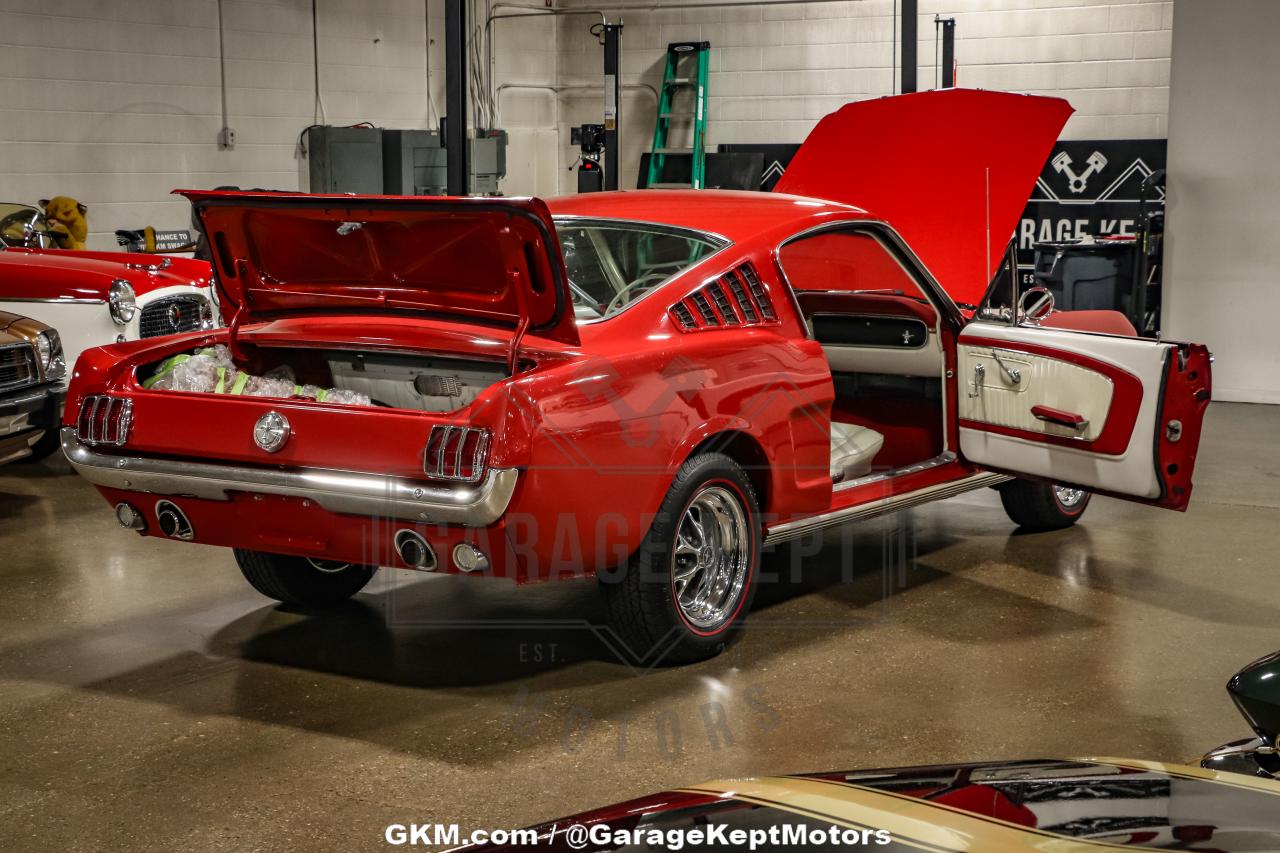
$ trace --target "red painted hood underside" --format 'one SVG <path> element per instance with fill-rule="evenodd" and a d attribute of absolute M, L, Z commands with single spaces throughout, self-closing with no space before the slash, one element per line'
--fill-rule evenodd
<path fill-rule="evenodd" d="M 851 103 L 822 119 L 799 149 L 776 186 L 776 191 L 854 204 L 888 221 L 905 239 L 956 302 L 973 304 L 980 300 L 993 275 L 1046 160 L 1073 108 L 1062 99 L 975 90 L 949 89 Z"/>
<path fill-rule="evenodd" d="M 407 313 L 514 328 L 572 345 L 578 340 L 561 254 L 549 212 L 541 200 L 178 191 L 192 201 L 208 235 L 227 316 L 240 312 L 240 323 L 290 316 L 362 312 Z"/>

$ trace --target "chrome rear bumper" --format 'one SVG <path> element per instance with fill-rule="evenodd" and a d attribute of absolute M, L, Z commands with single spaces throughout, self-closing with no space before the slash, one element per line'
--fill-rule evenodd
<path fill-rule="evenodd" d="M 226 500 L 235 492 L 278 495 L 310 499 L 330 512 L 398 519 L 423 523 L 487 526 L 498 520 L 508 507 L 518 479 L 518 469 L 491 469 L 481 483 L 440 486 L 396 477 L 328 469 L 284 470 L 126 456 L 101 452 L 80 442 L 73 427 L 62 427 L 61 440 L 64 453 L 78 473 L 95 485 L 165 496 L 186 496 L 211 500 Z"/>

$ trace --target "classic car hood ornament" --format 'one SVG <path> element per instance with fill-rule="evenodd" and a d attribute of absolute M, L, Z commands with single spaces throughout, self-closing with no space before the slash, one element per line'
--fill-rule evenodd
<path fill-rule="evenodd" d="M 242 312 L 241 322 L 292 315 L 360 311 L 428 313 L 442 319 L 502 326 L 569 344 L 579 342 L 563 260 L 549 211 L 539 199 L 483 199 L 185 191 L 209 234 L 223 299 Z"/>
<path fill-rule="evenodd" d="M 1056 139 L 1073 110 L 1064 99 L 975 90 L 953 89 L 853 102 L 822 119 L 792 159 L 774 191 L 853 204 L 887 220 L 902 235 L 957 303 L 976 304 L 986 290 Z"/>

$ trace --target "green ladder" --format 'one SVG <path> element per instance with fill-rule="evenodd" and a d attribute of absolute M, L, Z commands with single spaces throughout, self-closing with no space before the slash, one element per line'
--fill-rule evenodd
<path fill-rule="evenodd" d="M 647 188 L 687 188 L 700 189 L 704 187 L 706 161 L 704 147 L 706 120 L 706 95 L 707 91 L 710 43 L 706 41 L 670 43 L 668 47 L 646 184 Z M 690 183 L 662 183 L 667 157 L 690 157 Z M 672 118 L 692 120 L 692 134 L 691 147 L 672 147 L 669 137 Z M 691 108 L 683 111 L 674 109 L 675 94 L 691 88 L 693 96 Z"/>

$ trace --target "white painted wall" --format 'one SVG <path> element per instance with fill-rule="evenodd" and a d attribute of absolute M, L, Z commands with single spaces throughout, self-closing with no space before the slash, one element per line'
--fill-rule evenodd
<path fill-rule="evenodd" d="M 708 40 L 712 45 L 708 135 L 712 151 L 719 142 L 800 142 L 819 118 L 846 102 L 895 92 L 894 57 L 896 53 L 894 0 L 849 0 L 845 2 L 711 9 L 664 9 L 621 12 L 624 83 L 659 85 L 666 44 L 673 41 Z M 957 18 L 958 83 L 964 86 L 1057 95 L 1069 99 L 1078 111 L 1065 129 L 1066 138 L 1160 138 L 1166 135 L 1172 1 L 1161 0 L 919 0 L 919 88 L 934 87 L 934 14 Z M 587 31 L 591 18 L 567 15 L 560 20 L 560 85 L 599 84 L 602 51 Z M 623 95 L 623 186 L 634 186 L 640 153 L 650 146 L 655 114 L 653 95 L 644 89 L 630 89 Z M 600 119 L 603 96 L 593 93 L 565 94 L 560 115 L 561 139 L 566 161 L 573 159 L 567 128 Z M 595 0 L 565 0 L 561 5 L 599 8 Z M 573 176 L 564 174 L 560 185 L 570 192 Z"/>
<path fill-rule="evenodd" d="M 54 194 L 70 194 L 90 205 L 91 246 L 113 248 L 115 228 L 186 227 L 187 203 L 167 195 L 173 187 L 228 185 L 304 188 L 306 169 L 296 146 L 299 130 L 321 118 L 312 94 L 311 0 L 223 0 L 230 123 L 239 133 L 235 151 L 216 149 L 220 113 L 216 0 L 0 0 L 0 199 L 33 201 Z M 716 9 L 665 9 L 623 12 L 623 186 L 633 186 L 641 152 L 650 144 L 656 101 L 646 86 L 658 85 L 666 43 L 704 38 L 713 42 L 709 142 L 801 141 L 818 118 L 846 101 L 893 92 L 894 0 L 850 1 Z M 1066 131 L 1074 137 L 1150 137 L 1166 133 L 1171 0 L 920 0 L 920 86 L 932 85 L 934 13 L 957 16 L 961 85 L 1063 94 L 1080 110 Z M 601 47 L 588 32 L 591 16 L 565 15 L 494 21 L 492 28 L 498 124 L 511 132 L 506 193 L 548 195 L 573 191 L 576 149 L 569 144 L 569 126 L 600 120 L 602 110 Z M 367 120 L 386 127 L 434 127 L 443 104 L 443 0 L 319 0 L 320 72 L 325 119 L 334 125 Z M 595 7 L 618 0 L 559 0 L 562 7 Z M 515 0 L 541 10 L 539 0 Z"/>
<path fill-rule="evenodd" d="M 307 168 L 297 149 L 298 132 L 321 117 L 313 97 L 311 0 L 223 0 L 229 121 L 239 136 L 234 151 L 218 151 L 216 139 L 220 124 L 217 0 L 0 0 L 0 199 L 31 202 L 54 194 L 72 195 L 89 206 L 92 248 L 115 248 L 114 229 L 143 227 L 184 228 L 189 221 L 189 204 L 168 194 L 174 187 L 210 187 L 221 184 L 295 189 L 304 188 Z M 369 121 L 384 127 L 433 128 L 444 105 L 443 0 L 322 0 L 318 3 L 320 78 L 325 120 L 333 125 Z M 555 182 L 555 102 L 548 96 L 503 104 L 512 143 L 507 192 L 550 194 Z M 552 83 L 555 71 L 555 25 L 525 20 L 518 31 L 509 23 L 497 26 L 497 74 Z"/>
<path fill-rule="evenodd" d="M 1173 39 L 1174 52 L 1170 122 L 1164 326 L 1169 338 L 1206 342 L 1214 353 L 1214 399 L 1280 404 L 1280 351 L 1275 326 L 1280 310 L 1280 166 L 1276 153 L 1280 134 L 1279 55 L 1275 49 L 1275 35 L 1280 32 L 1280 5 L 1272 0 L 1179 0 Z"/>

